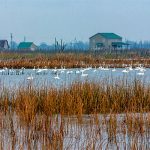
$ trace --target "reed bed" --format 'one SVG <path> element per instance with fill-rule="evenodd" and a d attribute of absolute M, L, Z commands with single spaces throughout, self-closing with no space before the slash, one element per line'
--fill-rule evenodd
<path fill-rule="evenodd" d="M 33 86 L 31 81 L 26 87 L 20 86 L 20 88 L 15 90 L 11 89 L 12 91 L 3 87 L 1 88 L 0 93 L 0 109 L 4 111 L 13 110 L 18 113 L 26 114 L 26 110 L 30 114 L 42 113 L 46 115 L 55 114 L 61 113 L 67 115 L 71 115 L 100 113 L 104 114 L 112 112 L 114 113 L 137 112 L 142 112 L 140 111 L 149 112 L 150 110 L 150 86 L 139 80 L 135 80 L 130 83 L 130 81 L 126 81 L 120 80 L 113 81 L 114 83 L 107 81 L 108 80 L 103 81 L 99 81 L 99 83 L 90 82 L 86 81 L 84 83 L 78 82 L 72 83 L 69 87 L 55 88 L 43 86 L 44 87 L 37 87 Z"/>
<path fill-rule="evenodd" d="M 10 53 L 12 54 L 7 53 L 4 53 L 0 54 L 0 68 L 6 67 L 11 68 L 19 68 L 23 67 L 28 68 L 39 67 L 43 67 L 47 66 L 48 68 L 52 68 L 56 67 L 59 68 L 63 66 L 64 66 L 67 68 L 74 68 L 91 66 L 96 67 L 102 66 L 106 66 L 120 68 L 131 65 L 134 67 L 138 66 L 140 64 L 144 64 L 145 67 L 150 67 L 150 59 L 148 58 L 141 58 L 143 57 L 137 58 L 131 58 L 133 59 L 125 58 L 115 58 L 117 59 L 110 58 L 106 58 L 100 55 L 91 54 L 73 53 L 55 53 L 51 54 L 35 53 Z"/>
<path fill-rule="evenodd" d="M 66 88 L 66 87 L 60 89 L 47 87 L 44 86 L 40 88 L 34 87 L 31 82 L 27 87 L 22 87 L 11 91 L 3 87 L 0 88 L 0 149 L 53 149 L 87 149 L 91 150 L 96 149 L 149 149 L 150 117 L 149 110 L 150 112 L 150 86 L 143 83 L 135 79 L 132 83 L 121 81 L 116 81 L 113 83 L 106 83 L 106 81 L 97 83 L 88 82 L 80 83 L 74 83 L 70 86 Z"/>

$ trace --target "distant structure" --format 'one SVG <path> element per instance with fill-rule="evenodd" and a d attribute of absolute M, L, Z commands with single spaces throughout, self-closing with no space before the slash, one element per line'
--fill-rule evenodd
<path fill-rule="evenodd" d="M 98 33 L 89 38 L 89 42 L 90 50 L 94 50 L 109 49 L 122 48 L 123 45 L 127 45 L 127 44 L 122 42 L 122 37 L 114 33 Z"/>
<path fill-rule="evenodd" d="M 10 49 L 12 49 L 13 39 L 13 34 L 11 32 L 10 37 L 11 40 L 10 45 Z"/>
<path fill-rule="evenodd" d="M 18 46 L 18 50 L 30 51 L 34 51 L 38 50 L 38 46 L 37 46 L 32 42 L 21 42 Z"/>
<path fill-rule="evenodd" d="M 9 49 L 9 45 L 7 40 L 0 40 L 0 50 L 8 50 Z"/>

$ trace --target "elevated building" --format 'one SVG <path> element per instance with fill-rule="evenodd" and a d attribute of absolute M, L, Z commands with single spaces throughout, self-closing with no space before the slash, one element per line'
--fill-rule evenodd
<path fill-rule="evenodd" d="M 128 44 L 122 42 L 122 37 L 114 33 L 98 33 L 89 38 L 89 45 L 91 50 L 95 50 L 106 49 L 123 48 L 121 47 Z"/>

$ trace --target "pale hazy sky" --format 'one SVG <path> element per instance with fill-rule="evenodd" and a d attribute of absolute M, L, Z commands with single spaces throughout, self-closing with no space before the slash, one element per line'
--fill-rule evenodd
<path fill-rule="evenodd" d="M 78 40 L 88 41 L 88 38 L 92 35 L 98 32 L 113 32 L 121 35 L 124 39 L 128 39 L 137 41 L 142 40 L 150 40 L 150 0 L 0 0 L 0 39 L 8 39 L 10 42 L 10 33 L 13 33 L 15 42 L 23 41 L 25 35 L 28 41 L 33 41 L 37 44 L 44 41 L 50 44 L 53 42 L 55 37 L 58 39 L 63 39 L 68 42 L 73 40 L 76 38 Z"/>

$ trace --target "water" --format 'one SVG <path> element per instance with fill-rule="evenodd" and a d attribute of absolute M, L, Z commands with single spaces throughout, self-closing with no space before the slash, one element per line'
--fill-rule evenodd
<path fill-rule="evenodd" d="M 17 150 L 21 148 L 25 150 L 30 149 L 38 149 L 40 150 L 44 148 L 47 149 L 65 149 L 63 150 L 70 149 L 76 150 L 83 149 L 83 150 L 90 149 L 106 149 L 110 150 L 115 149 L 133 149 L 133 144 L 135 144 L 137 149 L 150 149 L 149 128 L 149 122 L 148 117 L 149 119 L 149 113 L 145 114 L 134 114 L 130 114 L 106 115 L 82 115 L 82 122 L 78 120 L 78 118 L 74 116 L 67 117 L 59 115 L 56 115 L 46 120 L 45 116 L 39 116 L 41 115 L 36 116 L 34 123 L 29 126 L 25 126 L 21 124 L 22 117 L 16 116 L 15 114 L 10 116 L 8 115 L 1 115 L 1 118 L 0 118 L 2 130 L 0 132 L 1 145 L 2 149 L 12 149 Z M 44 127 L 45 121 L 48 121 L 50 127 Z M 142 126 L 143 132 L 139 130 Z M 110 117 L 114 121 L 112 122 L 110 121 Z M 38 129 L 34 126 L 42 127 Z M 143 123 L 138 122 L 142 119 Z M 11 133 L 15 132 L 15 134 Z"/>
<path fill-rule="evenodd" d="M 0 84 L 7 88 L 16 88 L 21 86 L 25 86 L 32 82 L 34 85 L 39 87 L 44 85 L 52 87 L 67 87 L 72 83 L 77 81 L 80 82 L 90 81 L 94 82 L 105 81 L 109 82 L 109 83 L 115 80 L 120 80 L 124 79 L 132 82 L 136 79 L 140 80 L 141 81 L 146 84 L 150 84 L 150 70 L 148 67 L 146 70 L 143 75 L 137 73 L 143 73 L 138 70 L 133 69 L 127 73 L 121 72 L 126 69 L 122 68 L 117 68 L 116 71 L 113 71 L 113 68 L 108 68 L 110 69 L 106 70 L 91 68 L 81 69 L 83 68 L 78 68 L 76 69 L 55 69 L 35 70 L 31 69 L 17 70 L 6 70 L 4 71 L 0 70 Z"/>

